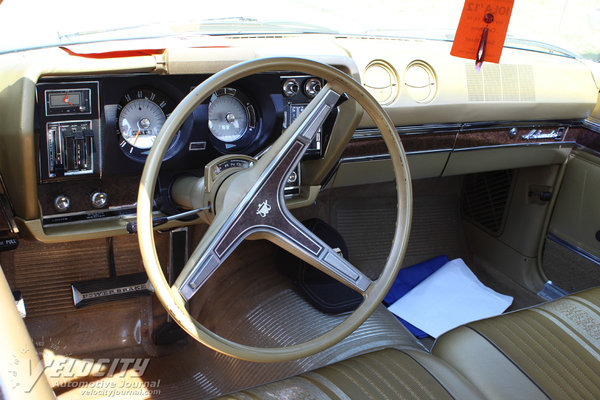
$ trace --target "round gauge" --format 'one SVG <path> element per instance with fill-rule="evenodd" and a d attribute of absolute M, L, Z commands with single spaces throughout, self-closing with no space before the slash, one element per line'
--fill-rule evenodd
<path fill-rule="evenodd" d="M 166 120 L 165 114 L 162 110 L 159 105 L 148 99 L 135 99 L 125 105 L 122 110 L 119 117 L 119 125 L 122 137 L 132 148 L 145 149 L 151 148 L 160 129 Z"/>
<path fill-rule="evenodd" d="M 224 142 L 233 142 L 240 139 L 248 128 L 248 116 L 243 104 L 236 97 L 225 94 L 216 97 L 210 101 L 208 111 L 208 121 L 209 129 L 216 138 Z"/>
<path fill-rule="evenodd" d="M 143 158 L 147 155 L 153 144 L 168 115 L 172 110 L 171 103 L 167 97 L 158 91 L 151 89 L 137 89 L 127 92 L 122 99 L 118 107 L 118 132 L 121 136 L 120 147 L 124 153 L 135 158 Z"/>
<path fill-rule="evenodd" d="M 244 144 L 246 140 L 256 132 L 256 113 L 253 105 L 239 90 L 231 88 L 224 88 L 215 92 L 210 98 L 208 108 L 208 126 L 211 133 L 218 143 L 223 144 L 222 148 L 232 151 L 239 146 Z"/>

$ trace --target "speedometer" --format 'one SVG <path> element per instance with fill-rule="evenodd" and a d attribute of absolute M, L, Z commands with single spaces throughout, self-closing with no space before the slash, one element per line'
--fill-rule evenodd
<path fill-rule="evenodd" d="M 233 88 L 224 88 L 214 92 L 209 101 L 208 110 L 208 128 L 219 146 L 216 146 L 223 150 L 235 150 L 248 144 L 246 142 L 252 139 L 256 132 L 257 123 L 256 112 L 254 106 L 245 95 L 238 90 Z"/>
<path fill-rule="evenodd" d="M 228 95 L 217 95 L 210 101 L 208 112 L 208 125 L 211 132 L 216 138 L 224 142 L 233 142 L 240 139 L 244 134 L 248 127 L 248 116 L 246 110 L 240 100 L 234 96 Z"/>

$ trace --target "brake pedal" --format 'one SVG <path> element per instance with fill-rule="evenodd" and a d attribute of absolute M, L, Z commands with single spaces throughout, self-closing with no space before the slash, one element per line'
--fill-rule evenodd
<path fill-rule="evenodd" d="M 111 301 L 114 301 L 152 294 L 154 290 L 146 274 L 142 272 L 122 276 L 83 281 L 72 283 L 72 288 L 74 307 L 78 308 Z"/>

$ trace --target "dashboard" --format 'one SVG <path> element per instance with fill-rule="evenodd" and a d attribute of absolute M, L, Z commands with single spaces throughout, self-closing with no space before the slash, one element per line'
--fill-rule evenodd
<path fill-rule="evenodd" d="M 213 74 L 239 62 L 264 57 L 297 57 L 315 60 L 338 68 L 360 82 L 379 102 L 396 126 L 408 158 L 413 179 L 465 174 L 483 171 L 562 163 L 576 146 L 600 152 L 600 108 L 597 104 L 600 74 L 596 64 L 590 65 L 576 59 L 509 48 L 504 50 L 501 64 L 486 63 L 479 73 L 471 61 L 451 57 L 450 42 L 377 37 L 350 37 L 334 35 L 289 35 L 199 37 L 192 45 L 148 39 L 140 43 L 119 43 L 118 48 L 131 49 L 116 53 L 110 51 L 117 43 L 87 44 L 46 48 L 0 55 L 0 190 L 14 215 L 15 225 L 25 234 L 44 242 L 62 242 L 124 234 L 128 223 L 134 219 L 139 181 L 147 153 L 168 115 L 191 90 Z M 158 179 L 155 206 L 156 214 L 171 215 L 178 212 L 169 196 L 170 184 L 181 175 L 204 176 L 206 165 L 222 155 L 237 154 L 241 157 L 215 168 L 239 167 L 262 154 L 326 82 L 288 70 L 248 76 L 216 91 L 198 106 L 181 126 L 165 156 Z M 338 107 L 343 117 L 326 121 L 285 190 L 289 209 L 313 204 L 321 189 L 390 181 L 391 176 L 386 146 L 367 114 L 348 101 Z M 138 52 L 138 48 L 155 49 L 148 53 Z"/>
<path fill-rule="evenodd" d="M 43 227 L 74 222 L 135 213 L 136 186 L 147 156 L 162 126 L 177 104 L 209 75 L 161 76 L 138 74 L 134 75 L 41 79 L 36 86 L 36 129 L 39 133 L 39 192 Z M 207 163 L 224 154 L 260 155 L 302 111 L 308 102 L 318 94 L 324 83 L 320 78 L 292 73 L 266 73 L 244 78 L 216 91 L 195 109 L 176 134 L 164 158 L 159 179 L 156 207 L 168 215 L 178 212 L 168 194 L 170 185 L 176 177 L 185 174 L 202 176 Z M 305 159 L 320 158 L 328 137 L 321 128 L 304 155 Z M 290 177 L 284 192 L 289 198 L 299 193 L 301 175 L 299 168 Z M 224 169 L 236 166 L 230 160 L 214 168 Z"/>

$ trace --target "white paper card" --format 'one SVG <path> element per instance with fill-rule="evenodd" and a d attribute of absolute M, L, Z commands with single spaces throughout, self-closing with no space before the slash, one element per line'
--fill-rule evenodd
<path fill-rule="evenodd" d="M 513 297 L 498 293 L 482 284 L 466 265 L 461 258 L 448 262 L 388 308 L 391 312 L 437 339 L 444 332 L 469 322 L 498 315 L 505 311 L 512 303 Z"/>

